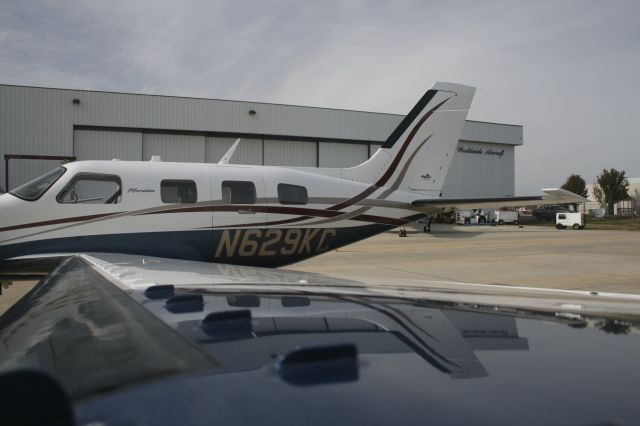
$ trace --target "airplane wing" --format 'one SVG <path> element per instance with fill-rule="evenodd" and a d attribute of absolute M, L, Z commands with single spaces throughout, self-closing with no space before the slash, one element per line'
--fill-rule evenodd
<path fill-rule="evenodd" d="M 433 213 L 434 208 L 438 208 L 446 210 L 464 210 L 476 208 L 489 208 L 514 207 L 532 204 L 555 204 L 578 203 L 583 203 L 588 201 L 587 199 L 564 189 L 554 188 L 542 189 L 545 195 L 539 196 L 509 197 L 499 198 L 454 199 L 424 199 L 416 200 L 411 203 L 412 207 L 429 211 L 429 213 Z"/>

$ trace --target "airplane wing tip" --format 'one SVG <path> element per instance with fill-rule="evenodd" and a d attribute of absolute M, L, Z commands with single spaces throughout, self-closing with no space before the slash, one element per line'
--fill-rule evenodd
<path fill-rule="evenodd" d="M 565 200 L 567 200 L 563 202 L 584 203 L 591 201 L 589 199 L 581 196 L 570 191 L 560 188 L 546 188 L 541 190 L 548 195 L 547 199 L 551 200 L 556 198 Z"/>

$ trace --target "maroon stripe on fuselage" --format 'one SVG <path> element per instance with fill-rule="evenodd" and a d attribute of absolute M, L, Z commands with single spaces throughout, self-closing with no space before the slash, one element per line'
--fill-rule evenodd
<path fill-rule="evenodd" d="M 340 210 L 346 207 L 348 207 L 362 200 L 367 197 L 378 189 L 378 186 L 372 185 L 364 191 L 356 196 L 350 199 L 344 201 L 327 209 L 331 211 Z"/>
<path fill-rule="evenodd" d="M 254 227 L 262 227 L 274 225 L 278 225 L 296 222 L 312 218 L 310 216 L 303 216 L 294 218 L 268 222 L 261 222 L 245 224 L 229 225 L 225 225 L 209 227 L 212 229 L 225 228 L 231 228 Z"/>
<path fill-rule="evenodd" d="M 285 214 L 295 214 L 308 216 L 325 217 L 334 217 L 339 215 L 342 213 L 338 212 L 330 211 L 318 209 L 313 209 L 292 207 L 266 206 L 266 213 Z"/>
<path fill-rule="evenodd" d="M 210 212 L 219 211 L 217 212 L 231 211 L 246 210 L 251 209 L 257 212 L 264 212 L 264 206 L 260 205 L 243 206 L 233 205 L 216 205 L 214 206 L 201 206 L 179 207 L 139 213 L 134 215 L 154 215 L 158 214 L 181 213 L 187 213 Z"/>
<path fill-rule="evenodd" d="M 58 219 L 39 222 L 35 222 L 26 224 L 17 225 L 1 228 L 0 227 L 0 232 L 22 229 L 44 226 L 61 224 L 86 221 L 90 220 L 104 217 L 117 214 L 120 214 L 120 211 L 115 213 L 111 213 L 91 215 L 86 216 L 72 217 Z"/>
<path fill-rule="evenodd" d="M 400 219 L 362 214 L 364 215 L 359 215 L 352 218 L 350 220 L 369 222 L 396 226 L 400 226 L 405 225 L 410 222 L 404 219 Z"/>
<path fill-rule="evenodd" d="M 312 218 L 312 216 L 302 216 L 300 217 L 276 221 L 251 223 L 247 224 L 238 224 L 214 226 L 210 227 L 211 229 L 228 228 L 262 227 L 292 223 Z M 350 220 L 397 226 L 406 225 L 409 221 L 402 219 L 391 218 L 364 214 L 365 215 L 360 215 L 347 219 L 342 220 Z M 209 227 L 201 229 L 208 229 Z"/>
<path fill-rule="evenodd" d="M 228 212 L 252 210 L 258 213 L 264 213 L 285 214 L 324 217 L 334 217 L 341 214 L 340 212 L 330 211 L 319 209 L 313 209 L 296 207 L 276 206 L 252 205 L 216 205 L 212 206 L 186 207 L 175 208 L 168 210 L 161 210 L 143 213 L 139 215 L 178 213 L 209 212 Z"/>

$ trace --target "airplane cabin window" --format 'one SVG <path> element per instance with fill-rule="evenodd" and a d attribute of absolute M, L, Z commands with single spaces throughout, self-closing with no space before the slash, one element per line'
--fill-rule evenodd
<path fill-rule="evenodd" d="M 282 184 L 278 184 L 278 195 L 279 203 L 284 204 L 296 204 L 300 205 L 308 203 L 308 196 L 307 189 L 302 186 L 280 183 Z"/>
<path fill-rule="evenodd" d="M 222 181 L 222 201 L 226 204 L 256 204 L 256 189 L 253 182 L 245 181 Z"/>
<path fill-rule="evenodd" d="M 61 191 L 56 198 L 59 203 L 68 204 L 116 204 L 121 202 L 122 194 L 120 177 L 113 175 L 109 175 L 86 173 L 80 173 L 73 178 Z"/>
<path fill-rule="evenodd" d="M 195 182 L 190 180 L 163 180 L 161 183 L 161 199 L 163 203 L 197 203 L 197 188 Z"/>

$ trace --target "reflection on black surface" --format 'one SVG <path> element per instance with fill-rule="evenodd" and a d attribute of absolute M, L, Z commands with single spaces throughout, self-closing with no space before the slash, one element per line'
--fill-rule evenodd
<path fill-rule="evenodd" d="M 425 361 L 424 365 L 438 370 L 454 379 L 487 377 L 488 373 L 476 356 L 476 352 L 485 350 L 514 351 L 528 350 L 528 340 L 519 336 L 515 319 L 509 316 L 441 308 L 434 305 L 413 305 L 392 299 L 370 300 L 363 298 L 330 297 L 324 296 L 304 297 L 293 295 L 229 295 L 206 292 L 203 297 L 210 315 L 220 305 L 222 315 L 227 309 L 225 305 L 251 307 L 252 326 L 250 335 L 213 339 L 201 329 L 200 320 L 168 317 L 163 312 L 153 310 L 152 303 L 144 304 L 169 323 L 173 323 L 180 333 L 197 342 L 202 348 L 220 363 L 215 371 L 224 372 L 252 370 L 271 364 L 275 354 L 281 356 L 295 348 L 314 347 L 342 344 L 355 344 L 360 354 L 415 354 Z"/>
<path fill-rule="evenodd" d="M 232 307 L 236 307 L 251 308 L 260 306 L 260 298 L 255 295 L 244 295 L 235 295 L 227 296 L 227 301 L 228 305 Z"/>
<path fill-rule="evenodd" d="M 138 291 L 123 292 L 92 269 L 71 258 L 0 319 L 0 370 L 5 372 L 26 367 L 43 370 L 58 380 L 72 399 L 78 424 L 367 424 L 504 424 L 606 424 L 619 419 L 622 424 L 635 424 L 640 414 L 636 397 L 640 374 L 636 364 L 640 345 L 636 316 L 632 313 L 592 317 L 570 311 L 534 311 L 390 296 L 344 287 L 300 287 L 288 285 L 214 285 L 174 286 L 175 294 Z M 167 310 L 165 296 L 178 296 L 173 302 L 196 303 L 198 309 Z M 282 371 L 283 359 L 291 361 Z"/>
<path fill-rule="evenodd" d="M 74 398 L 88 395 L 107 389 L 112 390 L 121 386 L 183 371 L 206 368 L 212 364 L 202 353 L 185 344 L 183 339 L 172 332 L 126 294 L 77 259 L 69 258 L 40 285 L 11 308 L 0 320 L 0 370 L 27 368 L 46 371 L 61 382 L 67 392 Z"/>
<path fill-rule="evenodd" d="M 632 324 L 616 320 L 609 319 L 605 319 L 598 322 L 597 325 L 599 329 L 607 333 L 616 334 L 629 334 L 631 329 L 631 325 Z"/>
<path fill-rule="evenodd" d="M 298 307 L 309 306 L 311 305 L 311 301 L 308 297 L 296 296 L 282 296 L 281 301 L 283 307 Z"/>
<path fill-rule="evenodd" d="M 278 374 L 285 382 L 299 386 L 307 386 L 332 383 L 331 384 L 357 381 L 359 376 L 358 357 L 357 345 L 351 343 L 296 349 L 284 355 L 279 359 L 275 367 Z"/>

